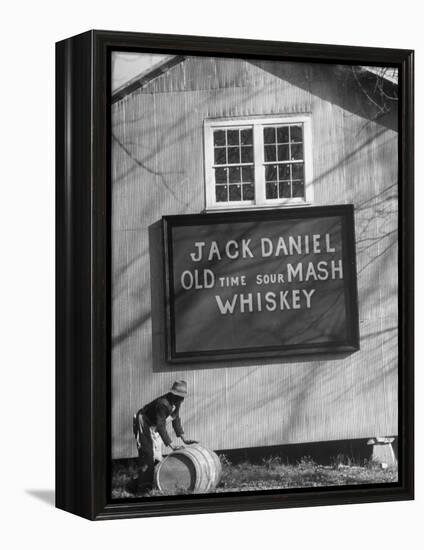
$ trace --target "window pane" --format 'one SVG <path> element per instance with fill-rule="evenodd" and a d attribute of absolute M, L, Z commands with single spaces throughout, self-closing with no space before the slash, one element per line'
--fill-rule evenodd
<path fill-rule="evenodd" d="M 291 178 L 290 171 L 290 164 L 282 164 L 280 165 L 279 166 L 279 180 L 288 180 Z"/>
<path fill-rule="evenodd" d="M 241 162 L 246 163 L 254 162 L 253 161 L 253 147 L 241 147 Z"/>
<path fill-rule="evenodd" d="M 245 130 L 241 130 L 241 144 L 244 145 L 248 145 L 253 144 L 253 130 L 251 129 L 243 129 Z"/>
<path fill-rule="evenodd" d="M 216 201 L 219 202 L 227 202 L 228 198 L 228 186 L 226 185 L 217 185 L 216 188 Z"/>
<path fill-rule="evenodd" d="M 225 130 L 216 130 L 213 132 L 214 140 L 214 145 L 217 146 L 225 146 L 226 144 L 225 134 Z"/>
<path fill-rule="evenodd" d="M 227 175 L 228 169 L 226 168 L 216 168 L 215 171 L 215 182 L 219 184 L 220 183 L 227 183 Z"/>
<path fill-rule="evenodd" d="M 229 200 L 232 201 L 237 201 L 241 200 L 241 185 L 230 185 L 229 188 Z"/>
<path fill-rule="evenodd" d="M 303 146 L 301 145 L 292 145 L 291 148 L 291 160 L 299 160 L 303 159 Z"/>
<path fill-rule="evenodd" d="M 290 198 L 291 196 L 290 182 L 280 182 L 279 185 L 279 197 L 282 198 Z"/>
<path fill-rule="evenodd" d="M 264 143 L 275 143 L 275 128 L 271 127 L 266 127 L 268 128 L 264 128 Z"/>
<path fill-rule="evenodd" d="M 292 164 L 292 178 L 293 180 L 302 179 L 304 178 L 303 171 L 303 163 L 294 163 L 296 164 Z"/>
<path fill-rule="evenodd" d="M 226 149 L 224 148 L 215 148 L 214 151 L 214 163 L 217 164 L 226 164 Z"/>
<path fill-rule="evenodd" d="M 265 162 L 271 162 L 276 160 L 276 149 L 274 145 L 270 145 L 272 146 L 265 146 Z"/>
<path fill-rule="evenodd" d="M 278 160 L 280 161 L 284 161 L 289 160 L 289 146 L 287 145 L 279 145 L 278 148 Z"/>
<path fill-rule="evenodd" d="M 266 185 L 266 198 L 269 199 L 273 199 L 278 198 L 278 194 L 277 183 L 273 183 L 267 182 Z"/>
<path fill-rule="evenodd" d="M 227 137 L 228 145 L 238 145 L 239 143 L 239 131 L 238 129 L 236 130 L 227 130 Z"/>
<path fill-rule="evenodd" d="M 240 163 L 240 151 L 238 147 L 229 147 L 228 150 L 228 164 L 236 164 Z"/>
<path fill-rule="evenodd" d="M 254 200 L 254 195 L 255 197 L 254 190 L 254 185 L 252 184 L 246 184 L 242 186 L 243 188 L 243 200 Z"/>
<path fill-rule="evenodd" d="M 242 181 L 245 182 L 254 182 L 254 167 L 252 166 L 246 166 L 241 168 L 242 172 Z"/>
<path fill-rule="evenodd" d="M 265 177 L 266 181 L 276 181 L 277 179 L 277 165 L 267 165 L 265 168 Z"/>
<path fill-rule="evenodd" d="M 230 167 L 229 170 L 229 182 L 232 183 L 237 183 L 241 181 L 241 172 L 240 167 Z"/>
<path fill-rule="evenodd" d="M 292 183 L 293 193 L 293 197 L 299 198 L 304 198 L 304 182 L 302 181 L 293 181 Z"/>
<path fill-rule="evenodd" d="M 290 132 L 291 142 L 301 142 L 303 141 L 302 136 L 302 126 L 300 125 L 298 126 L 291 126 L 290 128 Z"/>
<path fill-rule="evenodd" d="M 289 131 L 288 126 L 282 126 L 284 127 L 279 127 L 277 130 L 277 141 L 280 143 L 288 143 L 289 141 Z"/>

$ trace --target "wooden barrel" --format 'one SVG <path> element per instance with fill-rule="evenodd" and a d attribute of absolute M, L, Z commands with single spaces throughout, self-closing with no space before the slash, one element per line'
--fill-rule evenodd
<path fill-rule="evenodd" d="M 207 493 L 214 489 L 220 481 L 222 470 L 220 461 L 217 455 L 212 451 L 198 444 L 194 444 L 180 449 L 169 454 L 157 467 L 155 471 L 155 481 L 156 487 L 164 494 L 187 493 Z"/>

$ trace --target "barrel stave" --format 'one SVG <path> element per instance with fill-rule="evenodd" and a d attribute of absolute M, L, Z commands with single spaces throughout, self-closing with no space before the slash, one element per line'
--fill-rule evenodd
<path fill-rule="evenodd" d="M 155 483 L 158 489 L 163 493 L 168 493 L 179 488 L 187 491 L 191 493 L 206 493 L 215 489 L 219 482 L 222 474 L 222 467 L 218 456 L 211 450 L 199 444 L 195 444 L 172 452 L 157 466 L 155 473 Z"/>

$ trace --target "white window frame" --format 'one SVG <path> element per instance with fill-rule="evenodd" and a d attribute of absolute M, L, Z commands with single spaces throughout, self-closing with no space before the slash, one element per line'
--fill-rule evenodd
<path fill-rule="evenodd" d="M 259 207 L 268 208 L 309 205 L 313 203 L 312 133 L 310 114 L 293 114 L 289 115 L 274 115 L 255 117 L 222 118 L 206 119 L 204 123 L 204 142 L 205 200 L 206 210 L 234 210 Z M 215 191 L 214 158 L 213 131 L 217 129 L 224 129 L 231 127 L 239 128 L 248 127 L 253 127 L 253 141 L 255 185 L 255 199 L 250 201 L 239 201 L 217 202 Z M 284 124 L 297 124 L 303 123 L 303 150 L 305 198 L 266 199 L 264 159 L 263 127 Z"/>

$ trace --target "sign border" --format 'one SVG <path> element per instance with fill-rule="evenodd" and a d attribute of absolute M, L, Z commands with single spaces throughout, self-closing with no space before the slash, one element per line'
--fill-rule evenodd
<path fill-rule="evenodd" d="M 352 204 L 309 207 L 299 207 L 269 210 L 255 210 L 164 216 L 162 218 L 164 274 L 166 325 L 166 360 L 170 363 L 251 359 L 315 355 L 344 354 L 352 353 L 360 349 L 359 334 L 359 323 L 354 222 L 354 208 Z M 345 302 L 347 333 L 346 341 L 340 343 L 302 344 L 271 346 L 243 349 L 202 350 L 190 352 L 176 352 L 176 323 L 173 306 L 174 302 L 172 228 L 177 227 L 195 225 L 210 225 L 222 223 L 235 223 L 239 222 L 319 218 L 333 216 L 342 219 L 343 261 L 345 266 L 350 265 L 345 271 Z"/>

